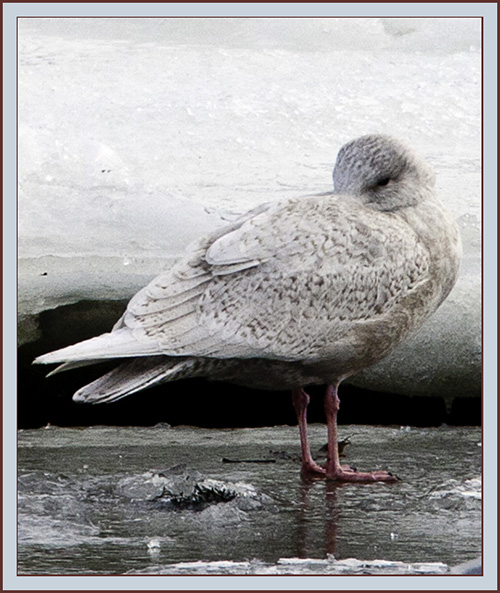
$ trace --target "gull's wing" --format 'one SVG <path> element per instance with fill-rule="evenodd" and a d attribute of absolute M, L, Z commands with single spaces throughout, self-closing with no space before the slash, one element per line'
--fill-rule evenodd
<path fill-rule="evenodd" d="M 125 313 L 112 332 L 42 357 L 38 362 L 50 362 L 134 356 L 166 355 L 173 356 L 235 358 L 266 357 L 287 360 L 318 358 L 336 341 L 341 340 L 359 324 L 379 319 L 391 311 L 397 301 L 428 280 L 429 258 L 417 235 L 394 214 L 372 210 L 348 197 L 331 195 L 294 199 L 262 206 L 239 221 L 201 240 L 170 270 L 157 277 L 131 300 Z"/>

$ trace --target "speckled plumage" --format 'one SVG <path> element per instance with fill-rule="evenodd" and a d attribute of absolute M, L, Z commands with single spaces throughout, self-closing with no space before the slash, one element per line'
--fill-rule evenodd
<path fill-rule="evenodd" d="M 154 384 L 190 376 L 199 376 L 270 389 L 295 389 L 309 383 L 336 383 L 381 359 L 437 309 L 455 283 L 460 259 L 460 244 L 456 225 L 433 193 L 434 176 L 427 164 L 401 143 L 387 136 L 371 135 L 352 141 L 340 150 L 334 170 L 334 193 L 284 200 L 260 206 L 236 222 L 198 241 L 172 269 L 160 275 L 131 300 L 126 311 L 112 332 L 38 358 L 37 363 L 70 362 L 63 367 L 70 368 L 77 362 L 114 358 L 127 358 L 117 369 L 78 391 L 74 397 L 81 401 L 111 401 Z"/>

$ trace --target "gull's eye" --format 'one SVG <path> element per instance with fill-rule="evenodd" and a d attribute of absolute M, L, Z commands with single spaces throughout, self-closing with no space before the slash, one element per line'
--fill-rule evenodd
<path fill-rule="evenodd" d="M 390 178 L 388 177 L 383 177 L 378 180 L 377 179 L 376 186 L 378 186 L 379 187 L 388 185 Z"/>

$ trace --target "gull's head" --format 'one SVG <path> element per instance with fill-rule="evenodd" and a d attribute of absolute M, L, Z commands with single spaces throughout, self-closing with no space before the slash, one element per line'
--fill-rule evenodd
<path fill-rule="evenodd" d="M 416 205 L 432 193 L 435 177 L 429 165 L 411 149 L 392 137 L 383 135 L 367 135 L 351 141 L 343 146 L 339 151 L 333 173 L 334 189 L 335 194 L 347 194 L 359 197 L 367 204 L 377 210 L 390 211 Z"/>

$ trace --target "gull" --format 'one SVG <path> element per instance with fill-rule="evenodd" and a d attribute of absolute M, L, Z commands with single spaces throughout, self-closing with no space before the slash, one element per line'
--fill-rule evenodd
<path fill-rule="evenodd" d="M 299 427 L 303 474 L 344 482 L 393 482 L 399 478 L 386 471 L 361 472 L 340 464 L 337 443 L 338 385 L 345 379 L 384 358 L 439 307 L 456 282 L 462 250 L 457 225 L 434 192 L 435 176 L 429 165 L 407 145 L 390 136 L 375 134 L 353 139 L 340 149 L 333 172 L 333 192 L 270 202 L 255 208 L 234 222 L 192 243 L 181 259 L 135 295 L 111 332 L 38 357 L 35 363 L 63 363 L 56 372 L 113 358 L 121 363 L 109 373 L 76 391 L 74 401 L 96 403 L 113 401 L 154 385 L 189 377 L 200 377 L 269 390 L 290 389 Z M 312 460 L 307 434 L 307 408 L 309 401 L 306 385 L 325 385 L 324 403 L 328 432 L 327 460 L 324 468 Z"/>

